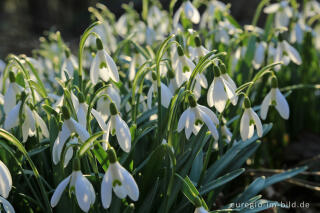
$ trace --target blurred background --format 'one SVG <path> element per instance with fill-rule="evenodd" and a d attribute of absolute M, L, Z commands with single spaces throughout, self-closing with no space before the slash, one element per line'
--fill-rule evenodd
<path fill-rule="evenodd" d="M 108 6 L 109 9 L 119 17 L 124 11 L 121 6 L 124 3 L 132 3 L 137 10 L 141 10 L 142 4 L 142 0 L 105 0 L 101 1 L 95 0 L 23 0 L 0 0 L 0 58 L 5 58 L 8 53 L 16 53 L 14 54 L 24 53 L 29 54 L 32 49 L 38 46 L 39 37 L 43 35 L 45 31 L 52 30 L 57 30 L 61 31 L 63 38 L 72 46 L 77 44 L 81 33 L 88 25 L 90 21 L 90 15 L 88 11 L 88 6 L 94 6 L 98 1 Z M 233 0 L 229 1 L 223 1 L 232 3 L 231 12 L 240 23 L 250 23 L 255 10 L 259 2 L 258 0 Z M 169 0 L 160 0 L 165 9 L 169 4 Z"/>
<path fill-rule="evenodd" d="M 81 34 L 89 24 L 91 20 L 88 10 L 88 6 L 94 6 L 98 2 L 105 4 L 118 18 L 124 11 L 121 6 L 124 3 L 130 3 L 140 12 L 142 5 L 142 0 L 127 1 L 129 0 L 105 0 L 103 1 L 93 0 L 5 0 L 0 0 L 0 58 L 3 59 L 10 53 L 31 55 L 31 50 L 39 46 L 39 37 L 46 35 L 48 31 L 60 31 L 63 38 L 74 51 L 78 46 L 79 39 Z M 310 167 L 312 171 L 319 171 L 320 164 L 320 116 L 319 112 L 320 100 L 320 92 L 308 89 L 304 89 L 295 92 L 288 97 L 291 113 L 289 121 L 279 120 L 271 133 L 264 139 L 264 143 L 260 148 L 255 157 L 258 161 L 246 162 L 253 168 L 266 168 L 287 169 L 307 163 Z M 278 184 L 266 191 L 266 196 L 279 200 L 291 200 L 304 201 L 313 203 L 313 208 L 320 207 L 319 198 L 320 186 L 314 186 L 308 181 L 319 182 L 319 174 L 315 175 L 305 183 L 299 183 L 285 184 Z M 223 2 L 232 4 L 231 13 L 238 22 L 242 25 L 251 23 L 256 8 L 260 1 L 258 0 L 232 0 Z M 318 83 L 319 75 L 317 76 L 309 76 L 304 78 L 288 79 L 288 82 L 281 82 L 285 85 L 290 85 L 294 83 Z M 252 173 L 252 176 L 273 174 L 273 172 L 260 170 L 260 173 Z M 160 0 L 164 8 L 167 8 L 170 0 Z M 264 18 L 263 14 L 258 25 L 263 28 Z M 310 212 L 317 212 L 317 210 L 309 211 Z"/>

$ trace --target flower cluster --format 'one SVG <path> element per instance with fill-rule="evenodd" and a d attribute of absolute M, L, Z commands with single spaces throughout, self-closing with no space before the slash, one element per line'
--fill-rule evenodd
<path fill-rule="evenodd" d="M 139 197 L 146 198 L 146 192 L 155 199 L 155 194 L 144 181 L 154 174 L 144 172 L 151 159 L 160 163 L 170 157 L 171 163 L 158 169 L 155 165 L 153 170 L 160 173 L 152 180 L 155 185 L 173 170 L 177 173 L 193 149 L 190 145 L 195 141 L 200 144 L 197 153 L 207 153 L 204 163 L 193 182 L 198 187 L 210 182 L 214 176 L 207 170 L 212 150 L 218 149 L 221 153 L 241 143 L 249 143 L 263 136 L 266 132 L 262 122 L 274 107 L 283 119 L 289 119 L 290 112 L 284 91 L 279 86 L 281 69 L 289 64 L 294 67 L 302 64 L 302 59 L 296 47 L 301 44 L 306 34 L 310 34 L 320 50 L 320 25 L 315 29 L 308 25 L 307 20 L 320 13 L 320 5 L 315 1 L 308 2 L 304 11 L 300 12 L 287 0 L 264 7 L 263 12 L 272 16 L 269 28 L 262 29 L 253 24 L 242 27 L 230 16 L 229 6 L 217 0 L 207 2 L 205 11 L 201 14 L 193 3 L 185 0 L 174 13 L 172 4 L 169 13 L 152 1 L 144 9 L 142 16 L 127 5 L 125 13 L 117 20 L 105 6 L 100 4 L 89 10 L 97 20 L 84 33 L 81 38 L 78 57 L 74 56 L 62 39 L 59 33 L 52 33 L 48 39 L 42 38 L 41 46 L 34 57 L 9 55 L 1 77 L 3 116 L 2 127 L 28 146 L 48 144 L 53 164 L 53 171 L 59 175 L 55 182 L 59 182 L 51 198 L 50 207 L 57 207 L 65 190 L 69 189 L 69 196 L 74 195 L 81 210 L 85 212 L 99 207 L 96 200 L 98 190 L 103 209 L 112 207 L 112 192 L 122 200 L 128 196 L 132 201 L 138 201 Z M 11 176 L 6 166 L 0 161 L 0 201 L 8 213 L 14 211 L 7 199 L 12 185 Z M 196 195 L 195 213 L 210 212 L 204 199 Z M 169 189 L 160 195 L 161 199 L 166 199 L 164 193 L 170 194 L 174 178 L 174 171 L 171 177 L 164 180 Z M 168 154 L 160 158 L 154 157 L 161 147 Z M 190 157 L 190 167 L 180 172 L 188 176 L 194 159 Z M 179 168 L 175 165 L 176 160 L 182 160 Z M 173 205 L 169 201 L 165 200 L 163 205 Z M 131 208 L 128 202 L 123 201 L 127 208 Z M 210 140 L 209 146 L 204 145 Z"/>

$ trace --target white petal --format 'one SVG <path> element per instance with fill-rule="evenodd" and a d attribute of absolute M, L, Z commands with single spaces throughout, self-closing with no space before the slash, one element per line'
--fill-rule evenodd
<path fill-rule="evenodd" d="M 178 124 L 177 131 L 180 132 L 185 128 L 186 122 L 187 117 L 190 109 L 189 108 L 183 112 L 178 122 Z"/>
<path fill-rule="evenodd" d="M 197 207 L 194 212 L 195 213 L 208 213 L 208 212 L 205 208 L 201 206 L 202 207 Z"/>
<path fill-rule="evenodd" d="M 252 118 L 254 120 L 256 128 L 257 128 L 257 133 L 259 137 L 262 137 L 263 133 L 263 129 L 262 124 L 260 119 L 256 113 L 256 112 L 251 109 L 253 108 L 250 108 L 251 119 Z"/>
<path fill-rule="evenodd" d="M 87 118 L 86 120 L 87 112 L 87 108 L 84 103 L 80 103 L 79 106 L 77 113 L 77 118 L 79 122 L 80 125 L 84 128 L 86 128 Z"/>
<path fill-rule="evenodd" d="M 101 197 L 103 206 L 105 209 L 109 208 L 111 203 L 112 197 L 112 178 L 111 174 L 110 169 L 108 169 L 102 181 L 101 186 Z"/>
<path fill-rule="evenodd" d="M 282 94 L 278 88 L 276 90 L 276 108 L 279 113 L 280 114 L 282 118 L 287 119 L 289 118 L 290 110 L 289 111 L 289 106 L 285 98 Z"/>
<path fill-rule="evenodd" d="M 66 152 L 64 160 L 63 168 L 64 166 L 64 168 L 67 167 L 68 164 L 72 158 L 73 154 L 73 148 L 71 147 L 69 147 Z"/>
<path fill-rule="evenodd" d="M 240 122 L 240 132 L 242 140 L 244 141 L 248 139 L 249 131 L 250 118 L 248 109 L 245 109 Z"/>
<path fill-rule="evenodd" d="M 284 46 L 288 55 L 292 61 L 298 65 L 300 65 L 302 63 L 302 59 L 301 59 L 300 55 L 296 49 L 290 45 L 287 41 L 283 41 Z"/>
<path fill-rule="evenodd" d="M 112 58 L 108 55 L 106 51 L 104 51 L 104 53 L 106 58 L 106 62 L 109 69 L 109 74 L 113 81 L 114 80 L 115 82 L 119 82 L 119 75 L 117 67 L 115 63 Z"/>
<path fill-rule="evenodd" d="M 79 174 L 76 179 L 75 186 L 75 190 L 77 201 L 80 207 L 84 212 L 88 212 L 92 203 L 94 203 L 95 197 L 92 197 L 92 192 L 91 194 L 92 188 L 92 186 L 90 182 L 81 174 Z"/>
<path fill-rule="evenodd" d="M 10 83 L 6 92 L 4 96 L 4 110 L 5 114 L 8 114 L 16 104 L 16 94 L 13 87 L 13 83 Z"/>
<path fill-rule="evenodd" d="M 10 172 L 4 163 L 0 160 L 0 196 L 7 198 L 11 189 L 12 185 L 12 178 Z"/>
<path fill-rule="evenodd" d="M 271 14 L 269 13 L 274 13 L 280 8 L 280 4 L 279 3 L 276 3 L 272 4 L 264 8 L 264 13 Z"/>
<path fill-rule="evenodd" d="M 76 132 L 79 136 L 82 141 L 83 142 L 87 140 L 90 136 L 86 129 L 81 125 L 77 122 L 71 118 L 72 123 Z"/>
<path fill-rule="evenodd" d="M 107 131 L 107 126 L 100 112 L 96 111 L 95 109 L 91 109 L 91 112 L 93 116 L 94 116 L 98 123 L 100 127 L 103 131 Z"/>
<path fill-rule="evenodd" d="M 208 115 L 200 109 L 199 108 L 199 112 L 201 117 L 203 121 L 207 126 L 215 140 L 218 140 L 219 137 L 218 132 L 215 125 Z"/>
<path fill-rule="evenodd" d="M 165 84 L 161 83 L 161 104 L 166 108 L 168 108 L 171 100 L 172 98 L 172 94 L 170 90 Z"/>
<path fill-rule="evenodd" d="M 5 213 L 15 213 L 15 211 L 13 207 L 10 203 L 11 202 L 9 202 L 5 199 L 0 196 L 0 202 L 2 205 L 4 209 Z"/>
<path fill-rule="evenodd" d="M 271 103 L 271 90 L 265 97 L 263 100 L 262 104 L 261 105 L 260 115 L 263 120 L 265 120 L 268 112 L 269 107 Z"/>
<path fill-rule="evenodd" d="M 119 168 L 120 172 L 122 175 L 124 179 L 123 183 L 126 189 L 127 189 L 127 193 L 130 198 L 134 201 L 137 201 L 139 197 L 139 190 L 137 185 L 132 175 L 124 168 L 119 164 L 120 165 Z"/>
<path fill-rule="evenodd" d="M 33 114 L 36 121 L 38 123 L 43 135 L 47 138 L 49 138 L 49 132 L 47 126 L 44 121 L 38 114 L 37 112 L 33 111 Z"/>
<path fill-rule="evenodd" d="M 151 86 L 147 94 L 147 103 L 148 109 L 151 109 L 152 107 L 152 102 L 153 90 L 153 86 Z"/>
<path fill-rule="evenodd" d="M 212 107 L 214 105 L 213 98 L 214 81 L 213 81 L 210 86 L 207 93 L 207 100 L 208 106 Z"/>
<path fill-rule="evenodd" d="M 116 135 L 118 142 L 123 151 L 128 152 L 130 151 L 131 147 L 131 137 L 130 130 L 127 124 L 123 121 L 119 115 L 116 115 L 115 117 L 115 121 Z"/>
<path fill-rule="evenodd" d="M 208 108 L 204 106 L 198 104 L 197 107 L 207 114 L 213 122 L 217 125 L 219 124 L 219 121 L 217 117 L 213 111 L 212 111 Z"/>
<path fill-rule="evenodd" d="M 236 105 L 237 103 L 237 99 L 235 91 L 233 86 L 230 85 L 228 81 L 226 81 L 222 78 L 221 78 L 224 85 L 224 86 L 227 96 L 230 100 L 233 105 Z"/>
<path fill-rule="evenodd" d="M 7 115 L 4 123 L 4 129 L 9 130 L 12 128 L 13 128 L 19 124 L 19 114 L 21 103 L 21 101 L 19 101 L 17 105 L 14 107 L 12 109 Z"/>
<path fill-rule="evenodd" d="M 194 24 L 198 24 L 200 21 L 200 15 L 198 11 L 192 4 L 190 1 L 186 1 L 188 2 L 185 2 L 184 8 L 184 12 L 187 18 L 191 20 Z"/>
<path fill-rule="evenodd" d="M 213 92 L 213 102 L 215 107 L 220 113 L 224 110 L 226 103 L 228 99 L 227 95 L 224 88 L 224 85 L 220 77 L 218 77 L 214 80 L 215 82 Z"/>
<path fill-rule="evenodd" d="M 195 115 L 194 111 L 190 108 L 189 109 L 188 114 L 186 118 L 185 129 L 186 138 L 189 139 L 193 131 L 194 126 L 195 122 Z"/>
<path fill-rule="evenodd" d="M 99 75 L 100 64 L 100 60 L 98 56 L 99 55 L 96 55 L 93 60 L 91 65 L 90 72 L 90 79 L 93 84 L 94 85 L 98 83 Z"/>
<path fill-rule="evenodd" d="M 61 182 L 60 183 L 57 187 L 51 199 L 51 203 L 50 201 L 52 207 L 55 207 L 59 201 L 65 189 L 69 183 L 70 179 L 70 176 L 69 176 L 66 178 Z"/>

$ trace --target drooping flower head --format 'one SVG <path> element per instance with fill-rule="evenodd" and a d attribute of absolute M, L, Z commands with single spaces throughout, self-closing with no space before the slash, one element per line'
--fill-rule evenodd
<path fill-rule="evenodd" d="M 260 114 L 262 119 L 265 120 L 270 106 L 274 106 L 275 108 L 279 113 L 282 118 L 287 119 L 289 118 L 289 112 L 290 114 L 289 106 L 285 98 L 278 88 L 278 82 L 276 77 L 273 77 L 271 80 L 271 85 L 272 87 L 270 91 L 265 97 L 261 105 L 261 110 Z"/>
<path fill-rule="evenodd" d="M 106 172 L 102 181 L 101 188 L 101 195 L 102 203 L 104 208 L 109 208 L 111 203 L 112 197 L 112 189 L 119 199 L 124 199 L 128 195 L 133 201 L 137 201 L 139 197 L 139 190 L 137 185 L 132 175 L 118 162 L 115 151 L 112 147 L 107 151 L 110 164 Z"/>

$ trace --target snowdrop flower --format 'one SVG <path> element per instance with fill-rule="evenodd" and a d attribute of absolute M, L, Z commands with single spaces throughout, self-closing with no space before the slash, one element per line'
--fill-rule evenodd
<path fill-rule="evenodd" d="M 7 198 L 9 195 L 10 190 L 11 192 L 12 184 L 12 178 L 9 170 L 4 163 L 0 160 L 0 196 Z"/>
<path fill-rule="evenodd" d="M 183 50 L 181 46 L 178 46 L 177 48 L 178 56 L 177 60 L 174 61 L 173 68 L 175 71 L 175 78 L 177 86 L 178 87 L 180 87 L 184 82 L 188 80 L 191 74 L 191 72 L 195 67 L 194 63 L 187 57 L 184 54 Z"/>
<path fill-rule="evenodd" d="M 288 65 L 290 61 L 298 65 L 301 65 L 302 61 L 301 57 L 298 51 L 286 41 L 284 40 L 278 44 L 274 54 L 274 61 L 276 62 L 280 62 L 280 61 L 284 63 L 284 65 Z M 277 65 L 275 68 L 276 72 L 277 71 L 281 68 L 281 65 Z M 286 54 L 288 55 L 285 55 Z"/>
<path fill-rule="evenodd" d="M 213 29 L 214 25 L 214 20 L 216 11 L 228 12 L 228 8 L 226 4 L 220 1 L 215 0 L 211 0 L 213 1 L 210 1 L 207 7 L 207 8 L 202 15 L 201 19 L 200 28 L 205 28 L 207 25 L 209 29 Z"/>
<path fill-rule="evenodd" d="M 173 27 L 174 31 L 178 26 L 178 24 L 181 14 L 183 13 L 187 19 L 189 19 L 192 23 L 197 24 L 200 22 L 200 14 L 198 10 L 192 4 L 189 0 L 185 2 L 184 2 L 176 12 L 173 18 Z"/>
<path fill-rule="evenodd" d="M 97 111 L 101 113 L 103 119 L 106 121 L 111 114 L 109 108 L 110 110 L 110 106 L 111 100 L 116 104 L 117 108 L 120 108 L 121 98 L 118 91 L 111 85 L 109 86 L 101 92 L 101 94 L 108 97 L 105 97 L 103 97 L 98 99 L 97 104 Z M 97 88 L 99 88 L 98 86 Z"/>
<path fill-rule="evenodd" d="M 98 50 L 94 59 L 91 65 L 90 72 L 90 79 L 91 81 L 94 85 L 98 83 L 99 76 L 103 81 L 107 82 L 111 78 L 113 81 L 118 82 L 119 80 L 119 75 L 117 67 L 115 63 L 108 53 L 103 49 L 103 45 L 101 40 L 100 39 L 96 39 L 97 47 Z"/>
<path fill-rule="evenodd" d="M 74 74 L 74 71 L 77 65 L 76 66 L 76 62 L 73 56 L 71 55 L 70 50 L 66 50 L 65 53 L 66 57 L 64 59 L 62 63 L 61 70 L 61 79 L 62 81 L 66 81 L 67 79 L 66 72 L 67 74 L 69 79 L 73 78 Z"/>
<path fill-rule="evenodd" d="M 90 136 L 86 129 L 80 124 L 72 118 L 71 119 L 69 111 L 64 105 L 62 108 L 62 112 L 64 120 L 64 121 L 56 139 L 54 143 L 52 151 L 53 161 L 55 165 L 59 163 L 61 159 L 61 154 L 64 146 L 67 140 L 71 135 L 73 133 L 77 133 L 77 134 L 80 138 L 82 142 L 86 141 Z M 68 155 L 69 155 L 73 156 L 70 150 Z"/>
<path fill-rule="evenodd" d="M 55 191 L 51 199 L 51 206 L 54 207 L 57 205 L 65 189 L 69 186 L 69 190 L 70 190 L 75 193 L 78 204 L 82 211 L 87 212 L 89 211 L 90 207 L 94 204 L 95 200 L 95 193 L 94 189 L 92 185 L 83 175 L 80 169 L 80 161 L 77 156 L 73 163 L 73 172 L 66 178 L 60 182 Z"/>
<path fill-rule="evenodd" d="M 180 132 L 184 129 L 185 129 L 186 138 L 189 139 L 193 131 L 194 135 L 197 135 L 201 128 L 204 122 L 207 126 L 215 140 L 218 140 L 219 136 L 216 127 L 219 123 L 219 121 L 214 113 L 208 108 L 204 106 L 197 104 L 194 96 L 192 95 L 190 96 L 189 97 L 189 101 L 190 107 L 183 112 L 178 122 L 178 126 L 177 131 Z"/>
<path fill-rule="evenodd" d="M 290 42 L 293 43 L 297 42 L 298 44 L 302 44 L 303 40 L 304 33 L 303 29 L 303 25 L 302 20 L 301 18 L 300 20 L 294 23 L 294 26 L 290 33 Z"/>
<path fill-rule="evenodd" d="M 289 6 L 289 2 L 287 1 L 282 1 L 278 3 L 271 4 L 265 8 L 264 7 L 264 12 L 267 14 L 271 14 L 275 13 L 275 27 L 278 28 L 284 27 L 288 27 L 291 16 L 292 18 L 293 13 L 292 8 Z"/>
<path fill-rule="evenodd" d="M 133 201 L 137 201 L 139 197 L 139 190 L 137 185 L 132 175 L 117 161 L 117 157 L 115 152 L 113 148 L 111 148 L 107 151 L 108 153 L 109 161 L 110 163 L 108 169 L 105 174 L 102 181 L 101 188 L 101 195 L 102 203 L 104 208 L 109 208 L 111 203 L 112 197 L 112 189 L 119 199 L 124 199 L 128 195 Z"/>
<path fill-rule="evenodd" d="M 267 43 L 263 41 L 256 43 L 256 47 L 253 61 L 252 62 L 253 66 L 255 69 L 259 69 L 263 63 L 264 62 L 266 47 L 267 49 Z"/>
<path fill-rule="evenodd" d="M 215 76 L 213 81 L 209 88 L 207 95 L 207 102 L 210 107 L 214 106 L 220 113 L 224 110 L 227 100 L 230 100 L 233 105 L 236 105 L 237 101 L 237 96 L 235 92 L 236 88 L 234 83 L 230 77 L 226 74 L 222 75 L 221 74 L 219 67 L 215 66 L 214 67 L 214 76 Z"/>
<path fill-rule="evenodd" d="M 277 110 L 282 118 L 287 119 L 289 118 L 289 106 L 285 98 L 278 88 L 278 83 L 276 78 L 274 76 L 271 81 L 271 83 L 272 87 L 270 91 L 265 97 L 261 105 L 261 110 L 260 114 L 262 119 L 265 120 L 269 109 L 269 106 L 274 105 Z"/>
<path fill-rule="evenodd" d="M 9 130 L 19 125 L 19 118 L 20 110 L 22 110 L 22 115 L 24 115 L 24 120 L 22 126 L 22 127 L 23 142 L 27 142 L 28 136 L 34 136 L 36 132 L 36 123 L 38 123 L 41 130 L 43 137 L 44 135 L 47 139 L 49 136 L 49 132 L 47 127 L 45 123 L 41 117 L 40 117 L 36 111 L 30 109 L 25 100 L 24 103 L 21 101 L 18 102 L 7 115 L 4 124 L 4 129 Z M 23 91 L 22 96 L 23 96 L 23 100 L 26 96 L 24 92 Z"/>
<path fill-rule="evenodd" d="M 16 80 L 13 72 L 9 72 L 9 78 L 10 82 L 7 89 L 5 94 L 4 95 L 4 110 L 5 114 L 8 114 L 16 104 L 16 98 L 17 94 L 20 94 L 23 90 L 23 88 L 19 85 L 16 82 Z"/>
<path fill-rule="evenodd" d="M 208 213 L 208 212 L 204 207 L 200 206 L 201 207 L 197 207 L 194 212 L 195 213 Z"/>
<path fill-rule="evenodd" d="M 200 58 L 204 56 L 210 52 L 201 44 L 201 41 L 199 37 L 197 35 L 195 38 L 195 42 L 196 46 L 195 48 L 191 47 L 189 47 L 189 49 L 190 55 L 192 60 L 196 60 L 196 62 L 198 62 Z"/>
<path fill-rule="evenodd" d="M 13 213 L 15 212 L 13 207 L 12 206 L 6 199 L 8 197 L 12 187 L 12 178 L 9 170 L 4 163 L 0 160 L 0 203 L 3 207 L 5 211 L 6 212 Z"/>
<path fill-rule="evenodd" d="M 131 59 L 129 67 L 129 80 L 132 81 L 134 80 L 136 73 L 136 67 L 138 67 L 143 64 L 145 60 L 142 55 L 140 55 L 135 49 L 135 51 Z"/>
<path fill-rule="evenodd" d="M 170 90 L 166 85 L 161 82 L 161 105 L 166 108 L 168 108 L 171 100 L 173 96 Z M 153 94 L 157 93 L 157 77 L 155 72 L 152 72 L 152 85 L 149 90 L 147 96 L 147 104 L 149 109 L 151 109 L 152 102 L 152 98 Z"/>
<path fill-rule="evenodd" d="M 262 124 L 258 116 L 251 107 L 251 104 L 249 99 L 247 98 L 245 98 L 244 103 L 245 108 L 240 123 L 240 132 L 242 140 L 245 141 L 249 139 L 253 136 L 254 132 L 254 126 L 256 126 L 257 131 L 257 135 L 260 137 L 262 137 L 263 131 Z"/>
<path fill-rule="evenodd" d="M 131 135 L 130 130 L 128 126 L 122 119 L 120 116 L 116 106 L 114 102 L 110 102 L 110 109 L 111 117 L 107 124 L 106 132 L 103 137 L 104 140 L 108 141 L 110 131 L 112 135 L 116 135 L 117 139 L 118 142 L 122 150 L 126 152 L 129 152 L 131 148 Z"/>

